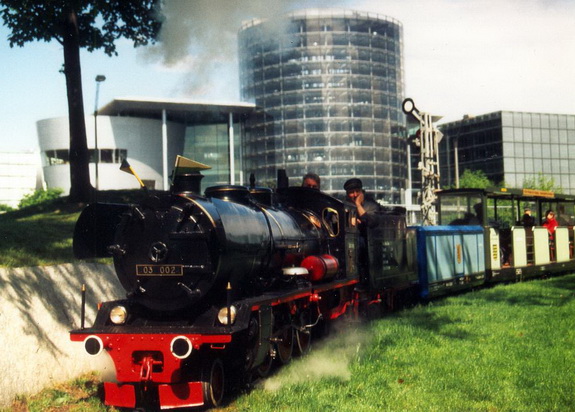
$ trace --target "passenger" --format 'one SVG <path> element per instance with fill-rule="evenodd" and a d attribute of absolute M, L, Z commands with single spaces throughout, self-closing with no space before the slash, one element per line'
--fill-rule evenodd
<path fill-rule="evenodd" d="M 482 225 L 482 208 L 483 206 L 481 201 L 473 206 L 475 213 L 472 213 L 468 211 L 463 214 L 463 217 L 458 218 L 450 222 L 449 225 Z"/>
<path fill-rule="evenodd" d="M 535 220 L 533 216 L 531 214 L 531 210 L 528 206 L 524 208 L 524 213 L 522 217 L 521 222 L 522 226 L 523 226 L 527 228 L 533 227 L 535 224 Z"/>
<path fill-rule="evenodd" d="M 483 225 L 483 203 L 481 202 L 477 202 L 473 207 L 475 214 L 470 220 L 468 224 L 475 225 Z"/>
<path fill-rule="evenodd" d="M 313 173 L 308 173 L 303 177 L 302 182 L 302 187 L 312 188 L 313 189 L 320 190 L 320 178 L 317 174 Z"/>
<path fill-rule="evenodd" d="M 550 239 L 553 239 L 553 236 L 555 231 L 558 226 L 558 222 L 555 218 L 555 213 L 551 210 L 547 210 L 545 214 L 546 218 L 543 222 L 542 226 L 546 227 L 549 233 Z"/>

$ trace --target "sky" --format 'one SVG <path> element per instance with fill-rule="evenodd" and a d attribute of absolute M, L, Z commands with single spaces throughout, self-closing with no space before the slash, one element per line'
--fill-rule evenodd
<path fill-rule="evenodd" d="M 109 57 L 100 51 L 81 54 L 85 114 L 93 113 L 96 103 L 96 75 L 106 75 L 106 81 L 100 84 L 98 107 L 122 97 L 176 98 L 227 103 L 239 101 L 237 33 L 243 22 L 255 18 L 267 18 L 282 13 L 305 8 L 337 7 L 379 14 L 398 20 L 403 26 L 406 97 L 412 97 L 419 110 L 443 117 L 440 122 L 460 119 L 464 115 L 479 115 L 501 110 L 575 114 L 575 0 L 354 0 L 290 0 L 166 0 L 165 23 L 158 44 L 136 49 L 126 40 L 117 41 L 119 56 Z M 8 40 L 9 30 L 0 24 L 0 151 L 28 151 L 37 148 L 36 121 L 68 115 L 64 75 L 59 72 L 64 59 L 60 43 L 33 42 L 21 47 L 10 48 Z"/>

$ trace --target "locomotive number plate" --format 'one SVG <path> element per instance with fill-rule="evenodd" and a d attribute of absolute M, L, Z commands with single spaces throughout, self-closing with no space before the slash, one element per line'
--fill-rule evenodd
<path fill-rule="evenodd" d="M 137 276 L 183 276 L 183 265 L 136 265 L 136 272 Z"/>

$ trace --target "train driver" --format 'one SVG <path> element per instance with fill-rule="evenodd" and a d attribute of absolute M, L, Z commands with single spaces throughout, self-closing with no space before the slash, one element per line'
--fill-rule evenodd
<path fill-rule="evenodd" d="M 359 232 L 358 259 L 360 272 L 360 278 L 362 286 L 366 286 L 369 278 L 369 260 L 367 238 L 367 231 L 368 227 L 375 227 L 378 223 L 376 212 L 381 208 L 374 200 L 366 199 L 361 179 L 353 178 L 345 182 L 344 187 L 346 194 L 346 200 L 356 205 L 358 218 L 356 222 L 352 221 L 351 225 L 357 225 Z"/>
<path fill-rule="evenodd" d="M 358 219 L 357 223 L 360 231 L 365 231 L 367 227 L 377 223 L 373 218 L 373 214 L 379 210 L 379 205 L 374 201 L 370 199 L 366 199 L 365 193 L 363 189 L 362 181 L 357 178 L 353 178 L 346 181 L 344 185 L 344 188 L 346 192 L 346 199 L 355 205 L 357 209 Z"/>

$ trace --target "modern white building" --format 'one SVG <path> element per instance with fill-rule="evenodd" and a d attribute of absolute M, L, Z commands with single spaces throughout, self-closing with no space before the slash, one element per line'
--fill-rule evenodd
<path fill-rule="evenodd" d="M 149 189 L 168 190 L 173 166 L 176 155 L 182 155 L 212 166 L 205 174 L 203 187 L 227 183 L 241 183 L 243 176 L 241 165 L 241 135 L 245 129 L 244 124 L 254 110 L 254 104 L 218 104 L 181 100 L 133 98 L 115 99 L 98 110 L 98 117 L 86 117 L 87 142 L 90 153 L 90 175 L 92 185 L 101 190 L 139 188 L 139 183 L 134 177 L 119 170 L 122 160 L 126 159 Z M 38 135 L 45 181 L 49 188 L 60 187 L 67 194 L 70 188 L 69 148 L 69 129 L 67 116 L 37 121 Z M 233 142 L 234 150 L 230 150 L 230 142 Z"/>
<path fill-rule="evenodd" d="M 32 193 L 37 189 L 42 189 L 42 181 L 40 163 L 40 157 L 38 152 L 33 151 L 29 152 L 0 152 L 0 203 L 12 207 L 17 207 L 20 201 L 24 196 Z"/>

